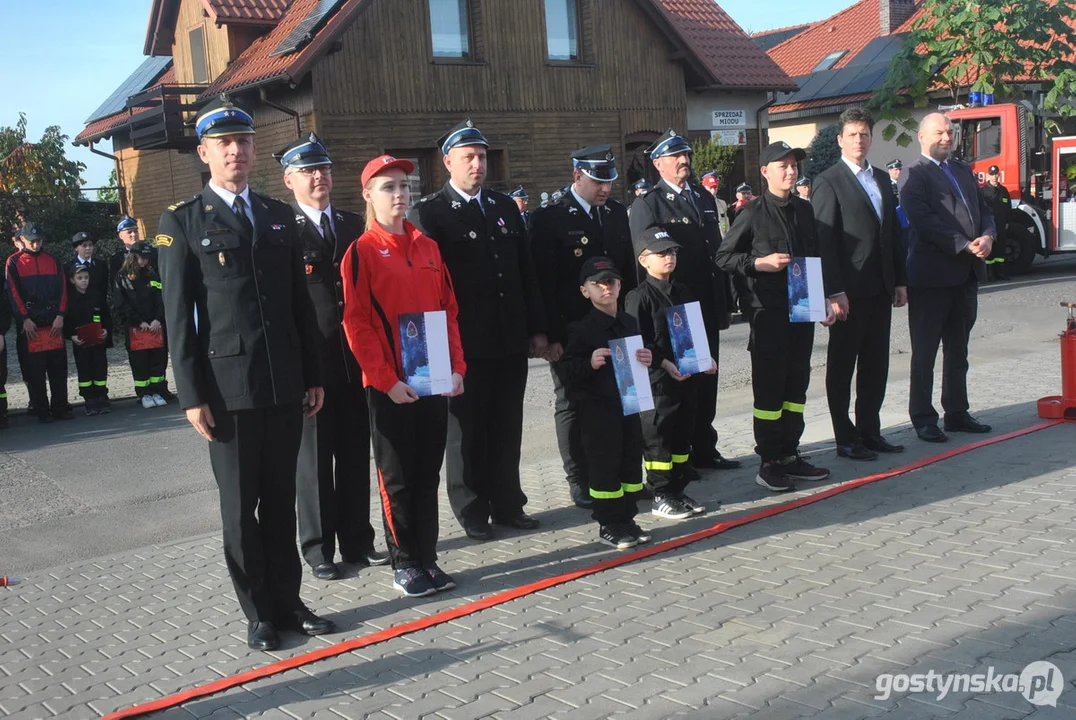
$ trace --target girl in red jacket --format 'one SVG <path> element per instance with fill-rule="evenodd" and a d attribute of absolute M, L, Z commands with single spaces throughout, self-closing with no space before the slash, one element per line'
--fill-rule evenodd
<path fill-rule="evenodd" d="M 368 162 L 362 174 L 363 196 L 367 205 L 366 232 L 351 245 L 341 264 L 345 300 L 344 329 L 350 346 L 363 372 L 371 419 L 371 434 L 381 496 L 387 543 L 394 572 L 394 587 L 410 597 L 420 597 L 456 587 L 454 580 L 437 566 L 435 548 L 438 532 L 438 484 L 447 431 L 447 398 L 461 394 L 466 367 L 457 324 L 457 305 L 450 278 L 436 243 L 404 219 L 410 199 L 407 175 L 414 170 L 413 163 L 384 155 Z M 420 397 L 404 380 L 398 315 L 442 310 L 446 314 L 453 389 L 443 396 Z"/>

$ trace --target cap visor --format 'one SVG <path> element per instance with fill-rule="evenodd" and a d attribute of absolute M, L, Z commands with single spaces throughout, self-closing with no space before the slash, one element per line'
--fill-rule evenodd
<path fill-rule="evenodd" d="M 622 277 L 617 273 L 611 270 L 603 270 L 586 278 L 585 282 L 597 282 L 602 280 L 613 279 L 622 280 Z"/>

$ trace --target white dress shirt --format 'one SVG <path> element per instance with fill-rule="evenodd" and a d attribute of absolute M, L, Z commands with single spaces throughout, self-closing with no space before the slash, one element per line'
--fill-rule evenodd
<path fill-rule="evenodd" d="M 336 230 L 331 204 L 326 206 L 325 210 L 320 210 L 297 201 L 298 206 L 324 237 L 321 226 L 321 220 L 323 214 L 328 216 L 330 226 L 335 236 Z"/>
<path fill-rule="evenodd" d="M 485 209 L 482 200 L 482 190 L 480 186 L 476 194 L 472 195 L 463 191 L 450 179 L 449 184 L 452 189 L 463 198 L 466 203 L 473 199 L 478 201 L 479 207 L 485 215 Z"/>
<path fill-rule="evenodd" d="M 588 202 L 578 194 L 573 185 L 570 189 L 571 194 L 572 194 L 576 201 L 585 213 L 589 216 L 591 213 L 591 204 Z"/>
<path fill-rule="evenodd" d="M 877 217 L 881 222 L 882 216 L 883 200 L 880 189 L 874 176 L 872 166 L 867 162 L 864 167 L 858 165 L 842 155 L 842 160 L 854 175 L 857 180 L 869 197 Z"/>
<path fill-rule="evenodd" d="M 236 197 L 242 197 L 245 204 L 245 213 L 253 227 L 255 225 L 251 203 L 249 185 L 245 187 L 241 192 L 237 194 L 220 187 L 215 184 L 210 179 L 209 187 L 224 200 L 227 206 L 234 211 Z"/>

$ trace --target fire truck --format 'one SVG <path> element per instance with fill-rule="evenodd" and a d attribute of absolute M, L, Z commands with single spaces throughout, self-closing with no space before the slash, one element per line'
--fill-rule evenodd
<path fill-rule="evenodd" d="M 1076 135 L 1050 137 L 1046 128 L 1048 119 L 1029 102 L 949 108 L 945 114 L 953 121 L 956 133 L 954 146 L 957 157 L 970 165 L 982 185 L 989 167 L 996 164 L 1000 170 L 1000 181 L 1010 193 L 1013 209 L 1005 237 L 1005 271 L 1013 275 L 1028 271 L 1037 254 L 1046 257 L 1058 253 L 1076 252 L 1076 156 Z"/>

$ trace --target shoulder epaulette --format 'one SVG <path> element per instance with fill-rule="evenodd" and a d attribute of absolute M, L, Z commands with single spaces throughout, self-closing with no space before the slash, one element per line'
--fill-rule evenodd
<path fill-rule="evenodd" d="M 168 211 L 173 211 L 179 208 L 189 204 L 197 200 L 201 195 L 195 195 L 183 200 L 169 206 L 167 207 Z"/>

